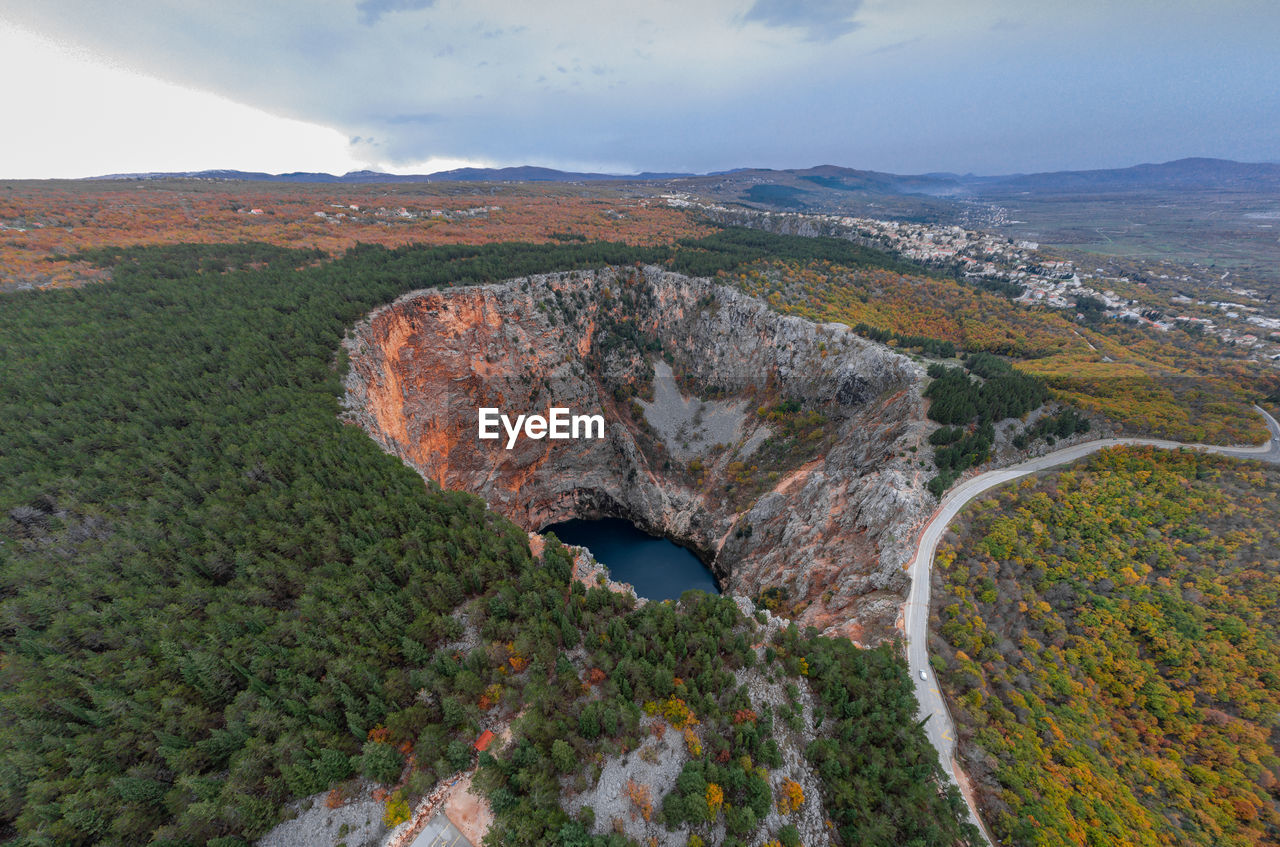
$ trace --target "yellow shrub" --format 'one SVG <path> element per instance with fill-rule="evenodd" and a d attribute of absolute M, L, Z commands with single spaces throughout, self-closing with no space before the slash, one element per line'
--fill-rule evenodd
<path fill-rule="evenodd" d="M 700 740 L 691 728 L 686 727 L 683 731 L 683 736 L 689 755 L 694 758 L 698 758 L 702 755 L 703 749 Z"/>
<path fill-rule="evenodd" d="M 800 808 L 805 801 L 804 793 L 800 784 L 791 779 L 785 779 L 780 787 L 777 805 L 779 813 L 783 815 L 787 815 Z"/>
<path fill-rule="evenodd" d="M 713 821 L 720 811 L 724 802 L 724 796 L 722 788 L 718 785 L 714 783 L 709 783 L 706 788 L 705 797 L 710 814 Z"/>
<path fill-rule="evenodd" d="M 384 813 L 384 824 L 392 829 L 410 818 L 411 814 L 408 802 L 402 790 L 397 790 L 388 797 Z"/>

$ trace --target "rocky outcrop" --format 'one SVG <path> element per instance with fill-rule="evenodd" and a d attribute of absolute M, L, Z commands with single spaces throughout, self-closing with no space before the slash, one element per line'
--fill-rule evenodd
<path fill-rule="evenodd" d="M 414 292 L 374 312 L 349 335 L 345 414 L 389 450 L 439 486 L 472 491 L 530 531 L 573 517 L 619 516 L 692 548 L 710 565 L 726 591 L 753 597 L 769 587 L 801 621 L 869 643 L 890 637 L 906 590 L 910 531 L 931 505 L 912 448 L 923 444 L 929 425 L 924 422 L 919 369 L 906 358 L 834 324 L 822 325 L 776 314 L 760 302 L 728 288 L 647 267 L 543 275 L 497 284 Z M 551 441 L 521 438 L 514 445 L 478 438 L 478 407 L 495 407 L 510 415 L 546 412 L 552 406 L 605 417 L 605 438 Z M 812 416 L 806 436 L 790 437 L 788 412 Z"/>

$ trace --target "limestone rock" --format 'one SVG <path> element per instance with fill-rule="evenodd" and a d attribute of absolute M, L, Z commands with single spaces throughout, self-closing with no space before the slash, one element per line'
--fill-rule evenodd
<path fill-rule="evenodd" d="M 914 528 L 933 506 L 910 448 L 926 446 L 920 369 L 904 356 L 857 336 L 841 324 L 820 324 L 777 314 L 755 299 L 713 282 L 646 267 L 546 274 L 497 284 L 417 291 L 373 312 L 345 340 L 351 366 L 346 381 L 345 413 L 389 451 L 443 487 L 471 491 L 530 531 L 573 517 L 617 516 L 690 547 L 708 563 L 727 592 L 751 597 L 768 587 L 786 589 L 788 609 L 800 622 L 871 644 L 890 637 L 908 585 L 904 569 Z M 606 418 L 604 439 L 558 441 L 521 439 L 508 451 L 505 442 L 478 439 L 477 408 L 495 406 L 508 414 L 545 413 L 551 405 Z M 781 397 L 821 412 L 829 423 L 821 448 L 793 462 L 766 449 L 778 436 L 756 408 Z M 764 490 L 745 500 L 730 463 L 755 464 L 780 461 Z"/>

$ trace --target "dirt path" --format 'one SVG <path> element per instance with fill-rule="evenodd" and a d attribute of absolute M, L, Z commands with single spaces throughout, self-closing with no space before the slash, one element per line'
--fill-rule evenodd
<path fill-rule="evenodd" d="M 454 825 L 473 846 L 479 847 L 493 822 L 494 816 L 487 800 L 471 791 L 473 773 L 468 773 L 455 785 L 444 806 L 443 812 Z"/>

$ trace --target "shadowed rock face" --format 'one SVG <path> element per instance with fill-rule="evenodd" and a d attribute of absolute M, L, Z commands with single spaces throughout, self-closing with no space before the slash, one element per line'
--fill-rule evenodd
<path fill-rule="evenodd" d="M 890 636 L 909 581 L 903 571 L 913 529 L 930 507 L 920 470 L 907 459 L 926 434 L 918 370 L 907 358 L 855 336 L 841 325 L 821 325 L 771 312 L 762 303 L 728 288 L 648 267 L 541 275 L 500 284 L 414 292 L 374 312 L 347 338 L 346 414 L 389 451 L 441 486 L 473 492 L 527 530 L 575 517 L 617 516 L 691 547 L 708 563 L 728 592 L 752 596 L 769 587 L 784 589 L 801 622 L 870 644 Z M 606 418 L 605 439 L 563 441 L 520 439 L 514 447 L 478 437 L 477 408 L 496 407 L 508 414 L 545 413 L 551 405 Z M 783 425 L 756 412 L 786 399 L 826 420 L 815 438 L 786 440 Z"/>

